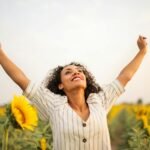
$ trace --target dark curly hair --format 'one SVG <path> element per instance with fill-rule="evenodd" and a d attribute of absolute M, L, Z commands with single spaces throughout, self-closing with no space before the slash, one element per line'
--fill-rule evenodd
<path fill-rule="evenodd" d="M 66 66 L 73 65 L 81 68 L 82 69 L 84 74 L 85 74 L 87 86 L 85 90 L 85 99 L 87 99 L 90 93 L 97 93 L 103 90 L 102 89 L 95 81 L 95 78 L 93 76 L 85 67 L 86 66 L 81 65 L 80 63 L 72 62 L 71 63 L 64 66 L 59 66 L 53 69 L 53 70 L 49 78 L 48 77 L 48 82 L 46 86 L 46 88 L 47 88 L 51 91 L 56 94 L 62 95 L 62 96 L 66 95 L 64 91 L 59 89 L 58 86 L 61 82 L 61 72 Z"/>

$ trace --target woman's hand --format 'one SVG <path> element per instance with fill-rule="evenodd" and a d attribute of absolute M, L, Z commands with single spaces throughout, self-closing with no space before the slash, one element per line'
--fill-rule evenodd
<path fill-rule="evenodd" d="M 140 65 L 141 64 L 144 57 L 146 53 L 148 48 L 147 47 L 146 37 L 140 36 L 139 37 L 137 41 L 137 44 L 139 48 L 140 52 L 138 52 L 136 56 L 132 59 L 130 63 L 124 67 L 117 78 L 124 87 L 128 82 L 129 81 L 130 81 L 133 76 L 138 69 Z"/>
<path fill-rule="evenodd" d="M 146 53 L 148 48 L 147 49 L 147 44 L 146 40 L 147 38 L 143 36 L 139 36 L 138 41 L 137 39 L 137 44 L 139 48 L 140 52 L 142 52 Z"/>

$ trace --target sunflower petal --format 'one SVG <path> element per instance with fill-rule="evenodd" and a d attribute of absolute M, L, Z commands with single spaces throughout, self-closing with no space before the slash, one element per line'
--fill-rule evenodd
<path fill-rule="evenodd" d="M 34 127 L 36 127 L 38 123 L 38 120 L 37 113 L 36 109 L 31 106 L 27 99 L 25 98 L 27 97 L 21 96 L 14 96 L 14 97 L 11 103 L 11 110 L 15 118 L 18 123 L 23 129 L 25 128 L 32 131 L 34 130 Z"/>

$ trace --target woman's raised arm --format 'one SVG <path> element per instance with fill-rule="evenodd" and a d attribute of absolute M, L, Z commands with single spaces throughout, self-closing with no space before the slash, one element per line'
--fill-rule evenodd
<path fill-rule="evenodd" d="M 139 52 L 137 54 L 129 64 L 122 70 L 117 78 L 121 83 L 124 87 L 128 82 L 130 79 L 131 81 L 131 79 L 135 73 L 138 69 L 140 65 L 141 64 L 144 57 L 147 52 L 148 48 L 147 45 L 146 38 L 142 36 L 139 36 L 138 41 L 137 39 L 137 44 L 139 48 Z"/>
<path fill-rule="evenodd" d="M 12 80 L 23 90 L 25 90 L 29 83 L 29 81 L 30 81 L 20 68 L 15 65 L 8 57 L 4 52 L 2 49 L 1 44 L 0 47 L 0 64 L 5 71 Z"/>

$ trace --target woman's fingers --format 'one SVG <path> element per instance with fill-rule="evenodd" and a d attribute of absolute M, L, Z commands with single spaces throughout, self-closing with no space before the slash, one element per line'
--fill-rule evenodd
<path fill-rule="evenodd" d="M 147 45 L 146 39 L 148 38 L 145 37 L 140 35 L 137 42 L 139 43 L 137 44 L 144 44 L 145 45 L 146 44 Z"/>
<path fill-rule="evenodd" d="M 148 39 L 144 36 L 142 36 L 140 35 L 137 41 L 137 44 L 140 50 L 144 50 L 142 49 L 146 50 L 147 48 L 147 43 L 146 39 Z"/>
<path fill-rule="evenodd" d="M 139 37 L 141 40 L 146 39 L 148 38 L 145 37 L 140 35 Z"/>

